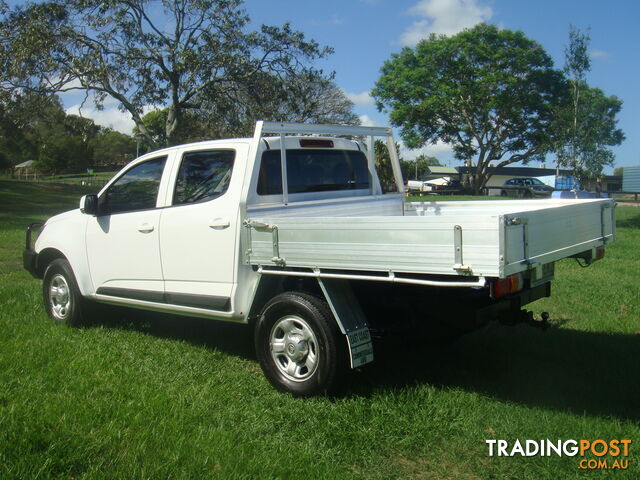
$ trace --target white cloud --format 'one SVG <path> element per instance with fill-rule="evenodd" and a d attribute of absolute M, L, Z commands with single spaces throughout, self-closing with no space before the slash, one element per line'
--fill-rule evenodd
<path fill-rule="evenodd" d="M 362 126 L 378 126 L 376 122 L 367 115 L 360 115 L 359 118 Z"/>
<path fill-rule="evenodd" d="M 131 134 L 135 125 L 129 113 L 120 111 L 115 104 L 118 102 L 110 101 L 105 101 L 106 107 L 102 110 L 96 109 L 94 105 L 85 105 L 81 107 L 81 104 L 76 104 L 66 109 L 66 113 L 80 116 L 91 119 L 98 125 L 111 128 L 122 133 Z M 143 107 L 143 115 L 155 109 L 152 106 Z"/>
<path fill-rule="evenodd" d="M 589 52 L 590 57 L 593 58 L 608 58 L 610 55 L 610 53 L 606 51 L 595 49 Z"/>
<path fill-rule="evenodd" d="M 442 161 L 444 156 L 450 156 L 454 153 L 452 147 L 448 144 L 438 140 L 437 142 L 418 149 L 408 149 L 401 141 L 400 148 L 400 155 L 406 160 L 414 160 L 418 156 L 422 154 L 435 157 Z"/>
<path fill-rule="evenodd" d="M 477 0 L 421 0 L 410 9 L 407 13 L 421 19 L 414 22 L 402 35 L 400 40 L 403 45 L 413 46 L 423 39 L 428 37 L 430 33 L 452 35 L 479 23 L 488 21 L 493 16 L 493 11 L 489 6 L 483 5 Z"/>
<path fill-rule="evenodd" d="M 345 92 L 346 97 L 353 102 L 355 106 L 360 107 L 370 107 L 374 105 L 374 101 L 371 96 L 369 91 L 358 93 Z"/>

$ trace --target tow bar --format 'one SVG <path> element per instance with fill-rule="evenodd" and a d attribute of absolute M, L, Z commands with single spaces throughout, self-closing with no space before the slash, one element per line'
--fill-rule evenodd
<path fill-rule="evenodd" d="M 548 312 L 541 312 L 539 320 L 534 317 L 534 312 L 527 310 L 520 310 L 517 314 L 504 316 L 499 320 L 501 324 L 512 326 L 522 323 L 544 330 L 550 327 Z"/>

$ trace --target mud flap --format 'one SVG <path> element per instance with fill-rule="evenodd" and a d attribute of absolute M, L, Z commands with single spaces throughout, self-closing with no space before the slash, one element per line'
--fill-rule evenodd
<path fill-rule="evenodd" d="M 350 364 L 352 369 L 360 367 L 373 361 L 373 349 L 370 332 L 367 321 L 354 294 L 348 281 L 343 279 L 318 279 L 319 284 L 342 333 L 347 337 L 350 357 Z"/>

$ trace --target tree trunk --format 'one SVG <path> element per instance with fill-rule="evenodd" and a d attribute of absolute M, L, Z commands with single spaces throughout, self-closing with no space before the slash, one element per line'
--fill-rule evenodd
<path fill-rule="evenodd" d="M 166 124 L 165 129 L 165 134 L 167 146 L 171 146 L 175 145 L 180 142 L 176 135 L 178 130 L 179 122 L 179 112 L 177 106 L 173 103 L 168 109 Z"/>

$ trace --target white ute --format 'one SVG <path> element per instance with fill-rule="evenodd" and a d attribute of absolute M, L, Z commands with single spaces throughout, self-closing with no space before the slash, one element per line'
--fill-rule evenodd
<path fill-rule="evenodd" d="M 44 303 L 48 315 L 60 323 L 77 324 L 90 315 L 89 306 L 104 303 L 255 325 L 256 354 L 267 379 L 279 390 L 303 397 L 329 391 L 342 373 L 373 361 L 372 333 L 382 336 L 389 330 L 407 329 L 413 337 L 443 335 L 450 337 L 475 329 L 494 318 L 508 323 L 532 320 L 532 314 L 521 307 L 549 294 L 556 260 L 575 256 L 587 264 L 604 256 L 604 245 L 614 239 L 615 203 L 610 200 L 539 200 L 405 203 L 400 169 L 391 128 L 257 122 L 253 138 L 209 141 L 173 147 L 147 154 L 131 162 L 96 195 L 82 197 L 79 209 L 51 217 L 40 229 L 33 248 L 30 235 L 39 225 L 29 226 L 23 265 L 43 282 Z M 373 144 L 375 137 L 384 137 L 390 151 L 397 192 L 383 194 L 374 165 Z"/>

